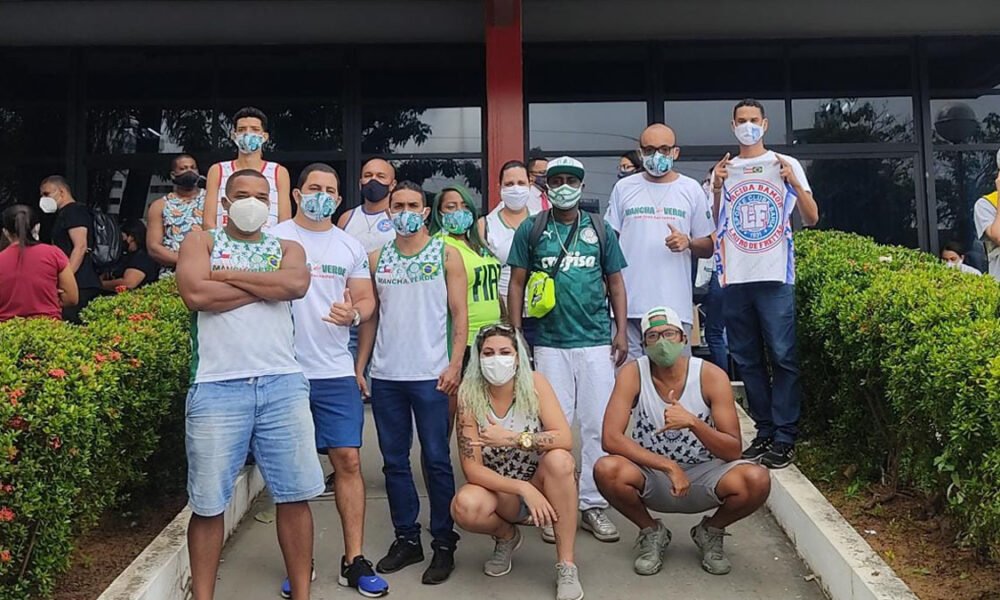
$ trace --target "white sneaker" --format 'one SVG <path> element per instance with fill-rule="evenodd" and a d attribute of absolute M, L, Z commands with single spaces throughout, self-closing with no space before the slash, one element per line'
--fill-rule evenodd
<path fill-rule="evenodd" d="M 557 573 L 557 587 L 556 600 L 582 600 L 584 597 L 584 592 L 580 583 L 578 569 L 576 565 L 567 563 L 559 563 L 556 565 Z"/>
<path fill-rule="evenodd" d="M 597 540 L 604 542 L 615 542 L 620 539 L 620 535 L 616 527 L 607 516 L 604 509 L 598 508 L 592 508 L 583 511 L 581 521 L 581 528 L 592 533 Z"/>

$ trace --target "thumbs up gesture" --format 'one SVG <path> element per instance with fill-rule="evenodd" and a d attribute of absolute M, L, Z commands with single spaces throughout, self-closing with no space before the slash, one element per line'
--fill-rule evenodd
<path fill-rule="evenodd" d="M 657 433 L 661 433 L 670 430 L 677 430 L 688 429 L 692 427 L 694 423 L 695 417 L 681 405 L 679 404 L 675 390 L 670 390 L 666 399 L 667 407 L 664 411 L 664 427 Z"/>
<path fill-rule="evenodd" d="M 329 315 L 322 319 L 329 323 L 340 326 L 351 326 L 354 320 L 356 312 L 351 297 L 350 290 L 345 288 L 344 294 L 342 302 L 335 302 L 331 304 Z"/>
<path fill-rule="evenodd" d="M 670 235 L 665 238 L 665 244 L 671 251 L 676 253 L 688 250 L 690 245 L 690 238 L 685 234 L 677 229 L 672 223 L 667 223 L 670 230 Z"/>

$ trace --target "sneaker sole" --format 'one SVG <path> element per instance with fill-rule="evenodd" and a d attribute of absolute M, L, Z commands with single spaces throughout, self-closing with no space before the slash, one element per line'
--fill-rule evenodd
<path fill-rule="evenodd" d="M 709 564 L 703 560 L 700 564 L 703 570 L 708 573 L 714 575 L 720 576 L 725 575 L 731 572 L 731 565 L 727 570 L 721 571 L 713 570 Z M 702 552 L 702 546 L 698 541 L 695 535 L 695 528 L 692 528 L 691 533 L 691 537 L 697 548 Z"/>
<path fill-rule="evenodd" d="M 556 543 L 556 539 L 554 535 L 550 537 L 546 535 L 543 530 L 540 536 L 543 542 L 550 544 L 554 544 Z"/>
<path fill-rule="evenodd" d="M 487 572 L 484 568 L 484 574 L 491 577 L 499 577 L 504 576 L 510 573 L 512 569 L 512 557 L 513 553 L 517 551 L 521 546 L 523 542 L 523 537 L 522 535 L 511 552 L 511 560 L 507 567 L 505 571 L 501 573 L 493 573 Z"/>
<path fill-rule="evenodd" d="M 582 594 L 571 600 L 583 600 L 584 596 L 585 598 L 585 593 L 583 592 L 580 593 Z"/>
<path fill-rule="evenodd" d="M 418 559 L 411 560 L 406 562 L 394 569 L 390 570 L 385 568 L 380 564 L 376 566 L 376 572 L 383 574 L 388 574 L 395 573 L 409 566 L 423 562 L 426 559 L 422 556 Z"/>
<path fill-rule="evenodd" d="M 280 596 L 286 600 L 290 600 L 292 597 L 291 593 L 286 594 L 283 590 L 279 592 Z M 310 581 L 316 581 L 317 577 L 316 571 L 313 569 L 311 573 L 311 577 Z"/>
<path fill-rule="evenodd" d="M 620 533 L 610 534 L 601 534 L 594 530 L 587 522 L 584 521 L 580 523 L 582 529 L 589 532 L 599 541 L 608 543 L 612 542 L 616 542 L 620 540 Z"/>
<path fill-rule="evenodd" d="M 783 463 L 773 464 L 764 463 L 763 461 L 758 461 L 758 464 L 767 468 L 771 470 L 780 470 L 786 468 L 791 465 L 794 461 L 794 459 Z"/>
<path fill-rule="evenodd" d="M 381 592 L 367 592 L 358 588 L 350 586 L 348 580 L 342 576 L 338 576 L 338 585 L 345 588 L 354 589 L 361 595 L 370 598 L 377 598 L 386 596 L 389 592 L 388 588 Z"/>

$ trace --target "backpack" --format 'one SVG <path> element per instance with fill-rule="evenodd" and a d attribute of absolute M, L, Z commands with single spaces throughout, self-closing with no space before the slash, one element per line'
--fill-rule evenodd
<path fill-rule="evenodd" d="M 545 210 L 538 213 L 533 224 L 528 241 L 530 254 L 533 256 L 538 243 L 549 221 L 550 210 Z M 602 216 L 596 213 L 580 210 L 589 216 L 592 222 L 591 224 L 598 238 L 599 259 L 603 272 L 603 267 L 604 251 L 607 244 L 605 222 Z"/>
<path fill-rule="evenodd" d="M 99 208 L 90 207 L 93 222 L 92 233 L 92 241 L 90 251 L 93 261 L 98 270 L 109 268 L 117 264 L 122 255 L 122 247 L 121 230 L 116 219 Z"/>

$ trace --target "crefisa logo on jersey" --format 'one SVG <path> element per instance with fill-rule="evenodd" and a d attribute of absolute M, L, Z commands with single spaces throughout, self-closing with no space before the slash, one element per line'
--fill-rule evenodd
<path fill-rule="evenodd" d="M 728 233 L 730 240 L 743 251 L 750 253 L 764 252 L 774 247 L 782 241 L 784 236 L 782 219 L 784 199 L 784 190 L 768 180 L 748 180 L 741 183 L 728 193 L 733 198 L 730 219 L 732 226 Z"/>

